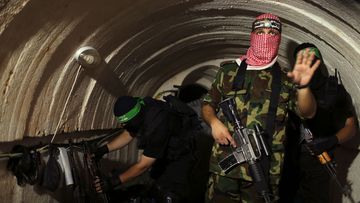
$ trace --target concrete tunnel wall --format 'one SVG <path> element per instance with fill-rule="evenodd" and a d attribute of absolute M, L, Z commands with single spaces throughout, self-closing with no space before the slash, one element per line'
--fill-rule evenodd
<path fill-rule="evenodd" d="M 341 73 L 343 83 L 352 96 L 355 108 L 359 113 L 360 93 L 360 33 L 360 3 L 355 0 L 267 0 L 239 0 L 235 1 L 223 0 L 138 0 L 134 1 L 126 0 L 88 1 L 52 0 L 48 1 L 34 0 L 0 0 L 0 97 L 0 141 L 3 146 L 14 141 L 20 142 L 25 138 L 38 138 L 54 134 L 113 129 L 117 126 L 112 114 L 112 105 L 117 95 L 129 94 L 141 96 L 152 95 L 173 85 L 174 81 L 180 84 L 197 83 L 208 87 L 220 62 L 226 60 L 235 58 L 244 53 L 249 44 L 249 34 L 253 18 L 262 12 L 270 12 L 279 16 L 283 23 L 282 39 L 279 54 L 280 66 L 291 67 L 292 61 L 292 50 L 298 43 L 311 42 L 317 45 L 322 52 L 327 67 L 332 74 L 336 67 Z M 2 192 L 1 197 L 9 202 L 21 202 L 30 198 L 40 202 L 55 202 L 50 196 L 33 193 L 31 187 L 19 188 L 14 179 L 5 169 L 6 164 L 2 162 L 0 171 Z M 353 184 L 353 194 L 356 200 L 360 201 L 360 162 L 358 154 L 358 137 L 340 150 L 341 157 L 347 157 L 347 166 L 350 170 L 344 174 Z M 75 61 L 73 56 L 77 49 L 84 46 L 91 46 L 97 49 L 106 63 L 94 68 L 82 67 Z M 119 152 L 116 156 L 124 160 L 135 160 L 137 155 L 135 147 L 131 147 Z M 62 140 L 60 134 L 57 139 Z"/>

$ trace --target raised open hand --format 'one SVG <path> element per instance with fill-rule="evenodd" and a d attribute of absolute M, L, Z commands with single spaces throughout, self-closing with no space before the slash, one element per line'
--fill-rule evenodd
<path fill-rule="evenodd" d="M 315 53 L 313 52 L 309 53 L 309 48 L 308 48 L 304 51 L 300 51 L 298 52 L 296 62 L 292 71 L 288 72 L 287 76 L 292 79 L 293 83 L 299 86 L 299 87 L 306 86 L 310 83 L 312 77 L 313 77 L 314 73 L 319 66 L 321 62 L 318 58 L 314 64 L 313 61 L 315 58 Z"/>

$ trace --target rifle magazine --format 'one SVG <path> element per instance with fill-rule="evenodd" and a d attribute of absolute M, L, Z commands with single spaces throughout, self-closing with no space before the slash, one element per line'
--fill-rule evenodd
<path fill-rule="evenodd" d="M 242 153 L 237 152 L 233 152 L 233 153 L 229 155 L 219 162 L 219 165 L 222 170 L 226 173 L 228 173 L 232 169 L 239 164 L 243 163 L 245 160 L 245 159 Z"/>

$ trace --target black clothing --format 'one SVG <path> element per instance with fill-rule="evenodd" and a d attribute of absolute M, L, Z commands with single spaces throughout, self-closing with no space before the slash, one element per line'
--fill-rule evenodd
<path fill-rule="evenodd" d="M 135 106 L 137 102 L 137 98 L 129 96 L 122 96 L 118 98 L 114 105 L 114 107 L 113 112 L 115 116 L 121 116 L 128 112 L 129 111 Z"/>
<path fill-rule="evenodd" d="M 299 174 L 300 178 L 299 187 L 294 202 L 309 203 L 307 202 L 316 203 L 326 203 L 330 202 L 330 196 L 329 192 L 330 188 L 330 177 L 323 165 L 321 165 L 319 161 L 316 157 L 312 156 L 307 152 L 302 152 L 299 160 L 300 172 Z"/>
<path fill-rule="evenodd" d="M 280 190 L 281 202 L 305 203 L 309 202 L 314 203 L 325 203 L 329 202 L 330 182 L 331 178 L 326 169 L 319 161 L 317 157 L 311 155 L 305 145 L 305 140 L 300 146 L 299 141 L 299 136 L 300 132 L 299 128 L 301 121 L 293 115 L 289 117 L 289 122 L 287 130 L 287 138 L 283 172 L 280 184 Z M 336 140 L 331 136 L 335 136 L 338 131 L 344 127 L 346 119 L 353 116 L 353 108 L 351 98 L 342 85 L 337 85 L 336 91 L 332 100 L 327 100 L 323 95 L 330 95 L 323 86 L 313 90 L 318 106 L 316 114 L 312 119 L 306 120 L 306 124 L 314 136 L 314 140 L 326 139 L 332 143 Z M 333 150 L 335 146 L 325 149 L 333 158 Z M 327 84 L 326 81 L 322 83 Z"/>
<path fill-rule="evenodd" d="M 171 108 L 168 103 L 146 97 L 144 100 L 145 104 L 142 108 L 141 112 L 125 126 L 132 136 L 136 136 L 138 139 L 138 147 L 143 150 L 143 155 L 153 158 L 156 158 L 156 161 L 152 167 L 150 173 L 152 178 L 154 178 L 157 186 L 166 192 L 174 193 L 182 198 L 186 198 L 188 191 L 187 192 L 190 171 L 194 162 L 193 151 L 193 141 L 194 135 L 198 126 L 194 126 L 194 122 L 185 115 L 177 112 Z"/>
<path fill-rule="evenodd" d="M 305 144 L 303 144 L 306 149 L 312 153 L 310 154 L 317 155 L 321 155 L 324 151 L 328 151 L 334 148 L 335 148 L 338 143 L 339 142 L 337 137 L 335 136 L 329 136 L 327 137 L 318 137 L 314 139 L 310 142 Z"/>
<path fill-rule="evenodd" d="M 334 105 L 329 108 L 325 108 L 319 105 L 315 114 L 314 118 L 307 120 L 306 122 L 308 126 L 316 138 L 317 137 L 323 137 L 332 136 L 343 127 L 347 118 L 353 116 L 353 109 L 352 102 L 348 94 L 345 89 L 339 91 L 345 91 L 345 96 L 338 96 L 336 101 Z"/>

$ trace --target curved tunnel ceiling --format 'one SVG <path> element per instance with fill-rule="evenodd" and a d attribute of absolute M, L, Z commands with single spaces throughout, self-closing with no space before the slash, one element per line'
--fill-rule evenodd
<path fill-rule="evenodd" d="M 251 23 L 256 15 L 265 11 L 276 14 L 282 19 L 283 25 L 282 41 L 279 53 L 281 66 L 291 68 L 291 52 L 296 44 L 307 41 L 313 42 L 322 50 L 326 64 L 331 73 L 337 67 L 340 71 L 346 87 L 353 96 L 354 101 L 357 107 L 360 100 L 359 64 L 360 46 L 359 4 L 354 1 L 262 1 L 139 1 L 68 1 L 2 1 L 1 7 L 2 23 L 0 41 L 2 48 L 0 52 L 1 76 L 1 141 L 9 141 L 19 139 L 25 136 L 36 136 L 53 134 L 60 121 L 59 131 L 69 132 L 81 130 L 102 129 L 112 128 L 116 125 L 111 114 L 111 108 L 115 97 L 122 94 L 143 95 L 153 95 L 161 85 L 176 74 L 199 64 L 210 63 L 215 59 L 232 59 L 244 53 L 249 43 L 249 35 Z M 99 67 L 79 69 L 79 65 L 73 58 L 73 54 L 82 46 L 92 46 L 98 50 L 107 64 Z M 71 96 L 68 105 L 64 105 L 70 92 Z M 74 83 L 75 76 L 78 70 L 80 75 Z M 69 91 L 75 82 L 74 91 Z M 199 78 L 203 72 L 198 70 Z M 63 118 L 59 121 L 63 111 Z"/>
<path fill-rule="evenodd" d="M 360 112 L 360 20 L 360 4 L 355 0 L 234 0 L 138 0 L 134 1 L 126 0 L 91 1 L 87 0 L 53 0 L 47 1 L 25 0 L 0 0 L 0 80 L 1 84 L 0 141 L 7 142 L 21 140 L 25 137 L 39 137 L 61 132 L 70 132 L 116 128 L 116 123 L 112 115 L 112 105 L 117 95 L 128 94 L 142 96 L 154 94 L 173 85 L 197 83 L 208 87 L 219 64 L 225 60 L 233 59 L 244 53 L 249 44 L 249 34 L 253 18 L 262 12 L 270 12 L 279 16 L 283 23 L 282 41 L 279 53 L 280 66 L 290 68 L 292 63 L 292 50 L 298 43 L 311 42 L 317 45 L 321 50 L 330 73 L 336 68 L 340 71 L 345 87 L 352 95 L 357 112 Z M 98 50 L 104 61 L 101 65 L 91 68 L 80 66 L 74 58 L 74 53 L 82 46 L 92 46 Z M 353 167 L 353 171 L 359 168 L 359 159 Z M 356 172 L 349 175 L 358 179 Z"/>

